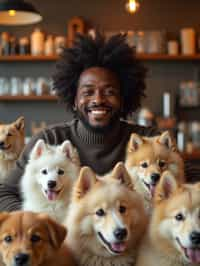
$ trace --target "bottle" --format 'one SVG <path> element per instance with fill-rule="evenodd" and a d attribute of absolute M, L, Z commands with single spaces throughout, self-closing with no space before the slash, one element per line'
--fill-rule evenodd
<path fill-rule="evenodd" d="M 31 54 L 35 56 L 43 55 L 44 53 L 44 33 L 38 28 L 36 28 L 31 35 Z"/>
<path fill-rule="evenodd" d="M 53 37 L 52 35 L 48 35 L 44 45 L 44 54 L 48 56 L 49 55 L 53 55 L 54 53 L 54 42 Z"/>

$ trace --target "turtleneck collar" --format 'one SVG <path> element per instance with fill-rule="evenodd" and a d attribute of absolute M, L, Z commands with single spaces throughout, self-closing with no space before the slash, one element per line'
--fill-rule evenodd
<path fill-rule="evenodd" d="M 76 133 L 80 140 L 87 144 L 103 144 L 107 143 L 111 144 L 112 143 L 118 139 L 120 135 L 120 121 L 115 124 L 110 132 L 102 133 L 98 133 L 93 131 L 88 128 L 79 120 L 77 120 Z"/>

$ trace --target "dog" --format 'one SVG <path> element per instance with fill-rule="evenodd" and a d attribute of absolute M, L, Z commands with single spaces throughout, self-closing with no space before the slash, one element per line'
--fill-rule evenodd
<path fill-rule="evenodd" d="M 119 162 L 114 168 L 112 172 L 104 177 L 97 177 L 90 167 L 82 167 L 78 180 L 74 185 L 68 215 L 64 224 L 71 227 L 68 233 L 67 242 L 72 250 L 79 266 L 98 266 L 102 265 L 109 266 L 121 266 L 134 265 L 135 256 L 138 244 L 147 224 L 147 220 L 141 196 L 135 191 L 132 185 L 131 180 L 123 163 Z"/>
<path fill-rule="evenodd" d="M 24 147 L 25 136 L 24 129 L 24 117 L 19 117 L 17 120 L 9 124 L 6 124 L 0 123 L 0 170 L 1 168 L 0 175 L 0 183 L 2 183 L 6 182 L 6 178 L 15 165 L 15 163 Z"/>
<path fill-rule="evenodd" d="M 17 211 L 9 213 L 5 212 L 0 214 L 0 252 L 5 266 L 75 266 L 72 254 L 64 242 L 67 232 L 66 228 L 49 217 L 45 214 L 41 214 L 30 212 Z"/>
<path fill-rule="evenodd" d="M 154 202 L 154 207 L 147 235 L 142 242 L 136 265 L 139 266 L 153 266 L 157 265 L 164 266 L 170 266 L 174 265 L 179 266 L 195 266 L 200 265 L 200 183 L 192 184 L 178 184 L 177 179 L 168 171 L 163 173 L 160 181 L 156 188 Z"/>
<path fill-rule="evenodd" d="M 134 184 L 136 190 L 143 196 L 145 204 L 146 211 L 151 214 L 152 204 L 152 197 L 153 197 L 156 185 L 159 181 L 161 175 L 164 171 L 168 170 L 172 172 L 176 177 L 179 182 L 182 183 L 185 181 L 184 172 L 184 162 L 182 158 L 177 150 L 176 144 L 174 140 L 168 131 L 164 131 L 161 135 L 153 137 L 142 137 L 135 133 L 131 134 L 131 136 L 126 149 L 125 165 L 131 177 Z"/>
<path fill-rule="evenodd" d="M 61 145 L 48 145 L 41 139 L 39 139 L 34 146 L 30 154 L 29 160 L 25 168 L 24 174 L 21 180 L 21 188 L 23 199 L 22 209 L 25 210 L 37 212 L 43 212 L 47 213 L 59 222 L 62 223 L 67 211 L 70 195 L 74 181 L 78 178 L 80 167 L 80 163 L 78 153 L 69 140 L 64 141 Z"/>

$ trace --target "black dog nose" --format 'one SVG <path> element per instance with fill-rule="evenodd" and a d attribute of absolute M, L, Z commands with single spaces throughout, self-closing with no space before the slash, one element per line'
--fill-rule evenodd
<path fill-rule="evenodd" d="M 127 234 L 127 229 L 125 228 L 117 228 L 114 232 L 114 234 L 116 238 L 116 239 L 121 241 L 126 238 Z"/>
<path fill-rule="evenodd" d="M 27 263 L 29 259 L 29 255 L 25 253 L 20 253 L 16 255 L 14 259 L 15 259 L 15 262 L 17 266 L 19 265 L 19 266 L 23 265 Z"/>
<path fill-rule="evenodd" d="M 156 184 L 159 180 L 160 178 L 160 174 L 156 173 L 154 173 L 151 175 L 151 179 L 154 184 Z"/>
<path fill-rule="evenodd" d="M 3 149 L 5 144 L 2 140 L 0 143 L 0 149 Z"/>
<path fill-rule="evenodd" d="M 190 234 L 190 239 L 193 245 L 200 245 L 200 232 L 194 231 Z"/>
<path fill-rule="evenodd" d="M 47 187 L 51 189 L 54 188 L 56 185 L 56 181 L 51 180 L 47 182 L 49 183 L 47 185 L 49 186 Z"/>

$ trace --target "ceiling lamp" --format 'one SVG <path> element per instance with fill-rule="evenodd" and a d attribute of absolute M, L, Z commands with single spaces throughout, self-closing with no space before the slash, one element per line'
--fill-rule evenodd
<path fill-rule="evenodd" d="M 134 13 L 138 10 L 139 6 L 140 6 L 137 0 L 129 0 L 127 4 L 126 5 L 126 9 L 129 13 L 133 14 Z"/>
<path fill-rule="evenodd" d="M 42 16 L 40 14 L 34 7 L 32 4 L 28 3 L 23 0 L 4 0 L 0 1 L 0 25 L 24 25 L 36 23 L 42 20 Z"/>

